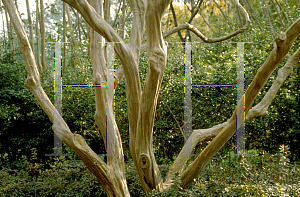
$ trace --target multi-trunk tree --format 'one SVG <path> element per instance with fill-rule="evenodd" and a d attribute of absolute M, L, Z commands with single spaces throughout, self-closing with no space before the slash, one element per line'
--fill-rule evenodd
<path fill-rule="evenodd" d="M 157 101 L 167 61 L 167 46 L 164 40 L 168 36 L 181 30 L 188 30 L 196 35 L 203 41 L 209 43 L 224 41 L 245 31 L 250 24 L 250 20 L 247 12 L 237 0 L 233 0 L 234 5 L 244 17 L 244 25 L 239 29 L 227 35 L 217 38 L 207 38 L 195 27 L 188 23 L 180 25 L 162 34 L 161 21 L 164 13 L 171 0 L 127 0 L 133 14 L 131 32 L 129 43 L 125 42 L 104 18 L 109 8 L 109 3 L 101 0 L 62 0 L 80 13 L 89 26 L 90 48 L 93 71 L 93 81 L 94 85 L 113 83 L 107 68 L 104 41 L 114 43 L 114 50 L 122 64 L 115 73 L 115 87 L 125 77 L 125 81 L 128 110 L 130 145 L 131 155 L 138 172 L 143 190 L 147 194 L 153 190 L 163 191 L 171 187 L 174 174 L 181 173 L 181 188 L 187 188 L 211 159 L 232 136 L 236 131 L 236 122 L 241 123 L 267 114 L 267 109 L 281 85 L 296 64 L 300 59 L 300 48 L 294 53 L 280 70 L 272 86 L 260 103 L 253 107 L 254 100 L 274 70 L 287 54 L 300 31 L 300 19 L 296 20 L 287 30 L 276 37 L 273 49 L 264 63 L 258 70 L 254 78 L 245 93 L 244 97 L 239 100 L 237 107 L 228 121 L 208 129 L 194 130 L 183 147 L 179 155 L 174 162 L 164 181 L 161 176 L 153 152 L 153 130 Z M 41 85 L 40 77 L 29 41 L 15 6 L 12 0 L 2 0 L 14 26 L 28 74 L 25 85 L 33 94 L 53 124 L 53 131 L 62 141 L 74 151 L 101 183 L 109 196 L 130 196 L 126 183 L 122 143 L 119 131 L 113 115 L 113 98 L 103 86 L 95 88 L 96 105 L 95 120 L 99 128 L 108 151 L 107 162 L 103 161 L 87 144 L 82 136 L 72 132 L 45 93 Z M 142 90 L 139 74 L 139 56 L 146 48 L 148 53 L 148 72 Z M 197 144 L 208 137 L 215 137 L 210 143 L 185 170 L 183 170 L 191 153 Z M 236 120 L 237 109 L 244 109 L 246 120 Z M 147 43 L 142 43 L 144 32 L 147 39 Z"/>

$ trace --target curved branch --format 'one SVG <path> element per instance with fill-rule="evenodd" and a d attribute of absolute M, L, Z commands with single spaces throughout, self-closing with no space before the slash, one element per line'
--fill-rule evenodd
<path fill-rule="evenodd" d="M 234 0 L 235 4 L 240 11 L 244 14 L 246 20 L 246 24 L 244 26 L 237 30 L 227 35 L 216 38 L 208 38 L 200 32 L 197 28 L 192 25 L 188 23 L 183 24 L 172 29 L 164 33 L 163 32 L 163 37 L 166 38 L 171 35 L 184 29 L 187 29 L 191 31 L 203 41 L 203 42 L 208 43 L 214 43 L 223 41 L 231 38 L 239 34 L 244 32 L 248 27 L 250 25 L 251 21 L 248 14 L 244 8 L 242 7 L 238 1 L 239 0 Z M 146 42 L 141 48 L 141 51 L 145 50 L 148 47 Z"/>
<path fill-rule="evenodd" d="M 243 14 L 246 20 L 246 21 L 245 25 L 241 28 L 225 36 L 220 37 L 216 38 L 208 38 L 201 33 L 197 28 L 190 24 L 186 23 L 176 27 L 164 33 L 164 38 L 165 38 L 178 31 L 185 29 L 187 29 L 191 31 L 202 40 L 206 43 L 211 43 L 220 42 L 226 40 L 235 36 L 243 32 L 247 29 L 251 22 L 248 14 L 246 11 L 237 0 L 234 1 L 235 4 L 240 10 Z"/>
<path fill-rule="evenodd" d="M 170 188 L 171 184 L 171 180 L 174 174 L 178 172 L 181 173 L 184 168 L 185 167 L 190 155 L 198 143 L 207 139 L 209 139 L 216 136 L 225 127 L 228 122 L 224 122 L 224 123 L 216 125 L 208 129 L 204 129 L 194 130 L 190 136 L 181 150 L 178 156 L 172 165 L 167 175 L 167 177 L 164 183 L 164 189 Z"/>
<path fill-rule="evenodd" d="M 197 28 L 190 24 L 186 23 L 172 29 L 168 31 L 163 34 L 164 38 L 166 38 L 171 35 L 181 30 L 186 29 L 190 30 L 191 31 L 203 41 L 203 42 L 208 43 L 214 43 L 223 41 L 231 38 L 245 31 L 247 27 L 248 27 L 250 23 L 247 25 L 246 25 L 238 30 L 235 31 L 227 35 L 221 37 L 215 38 L 208 38 L 201 33 Z"/>
<path fill-rule="evenodd" d="M 277 77 L 268 91 L 260 103 L 259 103 L 251 109 L 246 117 L 246 122 L 253 118 L 265 116 L 268 114 L 267 110 L 272 101 L 275 97 L 276 94 L 290 73 L 294 67 L 300 60 L 300 46 L 297 51 L 290 57 L 289 58 L 286 63 L 283 67 L 279 69 Z"/>

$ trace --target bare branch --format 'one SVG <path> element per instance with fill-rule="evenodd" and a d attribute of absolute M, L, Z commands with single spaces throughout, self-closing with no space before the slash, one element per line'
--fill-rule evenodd
<path fill-rule="evenodd" d="M 249 27 L 244 27 L 240 29 L 225 36 L 220 37 L 216 38 L 208 38 L 201 33 L 197 28 L 190 24 L 186 23 L 185 23 L 168 31 L 163 34 L 164 38 L 166 38 L 171 35 L 181 30 L 186 29 L 190 30 L 191 31 L 203 41 L 206 43 L 214 43 L 223 41 L 231 38 L 245 31 L 245 28 Z"/>
<path fill-rule="evenodd" d="M 202 3 L 204 1 L 202 0 L 198 0 L 197 5 L 195 7 L 194 6 L 192 10 L 196 9 L 194 8 L 197 7 L 196 11 L 192 12 L 192 15 L 189 20 L 188 23 L 191 23 L 192 21 L 199 11 Z"/>
<path fill-rule="evenodd" d="M 169 171 L 166 179 L 164 183 L 164 189 L 170 188 L 171 184 L 171 180 L 173 175 L 178 172 L 181 173 L 184 168 L 188 160 L 190 155 L 198 143 L 207 139 L 209 139 L 216 136 L 225 127 L 228 122 L 224 122 L 224 123 L 217 125 L 214 126 L 208 129 L 206 129 L 194 130 L 190 136 L 181 150 L 178 156 L 172 165 Z"/>
<path fill-rule="evenodd" d="M 246 117 L 246 121 L 250 121 L 249 120 L 257 117 L 266 116 L 268 112 L 267 111 L 268 108 L 275 96 L 279 89 L 286 79 L 294 67 L 300 60 L 300 48 L 298 48 L 298 50 L 289 58 L 284 66 L 280 69 L 279 69 L 277 77 L 268 91 L 260 103 L 255 106 L 251 109 Z"/>
<path fill-rule="evenodd" d="M 243 32 L 247 29 L 250 24 L 251 20 L 250 22 L 249 16 L 245 9 L 241 6 L 237 0 L 234 0 L 235 4 L 244 15 L 246 20 L 246 24 L 241 28 L 225 36 L 220 37 L 216 38 L 208 38 L 201 33 L 197 28 L 190 24 L 186 23 L 176 27 L 168 31 L 163 34 L 163 37 L 166 38 L 171 35 L 177 32 L 180 32 L 180 30 L 187 29 L 191 31 L 203 41 L 206 43 L 214 43 L 223 41 L 231 38 Z M 142 51 L 146 49 L 148 45 L 144 44 L 141 49 Z"/>

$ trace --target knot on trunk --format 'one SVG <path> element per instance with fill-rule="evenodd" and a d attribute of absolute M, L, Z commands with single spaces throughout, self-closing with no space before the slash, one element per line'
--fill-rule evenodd
<path fill-rule="evenodd" d="M 150 158 L 147 154 L 143 153 L 142 153 L 139 158 L 139 165 L 142 169 L 149 168 L 150 168 L 150 164 L 151 162 Z"/>

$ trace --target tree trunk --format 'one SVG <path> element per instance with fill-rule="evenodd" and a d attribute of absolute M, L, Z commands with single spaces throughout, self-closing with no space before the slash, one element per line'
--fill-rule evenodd
<path fill-rule="evenodd" d="M 126 18 L 126 6 L 127 8 L 126 3 L 126 2 L 127 1 L 123 0 L 122 11 L 121 21 L 120 30 L 121 31 L 120 35 L 123 40 L 125 37 L 125 24 L 126 20 L 125 22 Z"/>
<path fill-rule="evenodd" d="M 7 29 L 9 41 L 9 49 L 10 53 L 14 54 L 14 45 L 12 33 L 12 30 L 10 21 L 8 19 L 8 14 L 6 10 L 5 9 L 6 21 Z"/>
<path fill-rule="evenodd" d="M 43 72 L 46 72 L 47 68 L 46 56 L 45 47 L 46 49 L 45 44 L 45 27 L 44 10 L 44 5 L 43 0 L 40 0 L 40 8 L 41 12 L 40 14 L 41 18 L 40 23 L 41 41 L 41 65 L 43 69 Z"/>
<path fill-rule="evenodd" d="M 77 75 L 76 72 L 76 50 L 77 48 L 75 43 L 74 32 L 74 28 L 72 22 L 72 17 L 68 6 L 66 6 L 66 12 L 68 19 L 69 26 L 70 30 L 70 45 L 71 43 L 70 49 L 72 45 L 74 55 L 73 60 L 73 66 L 75 73 L 75 75 Z"/>
<path fill-rule="evenodd" d="M 4 37 L 3 35 L 4 43 L 4 52 L 7 53 L 7 47 L 8 49 L 7 44 L 6 33 L 5 28 L 4 17 L 6 16 L 3 16 L 2 10 L 1 8 L 1 13 L 3 25 L 3 31 Z"/>
<path fill-rule="evenodd" d="M 29 0 L 26 0 L 27 11 L 28 17 L 29 30 L 30 34 L 30 42 L 32 51 L 34 51 L 34 46 L 33 31 L 33 26 L 31 16 L 30 8 L 29 4 Z"/>
<path fill-rule="evenodd" d="M 62 73 L 64 74 L 66 70 L 66 15 L 65 17 L 66 13 L 66 4 L 67 3 L 63 2 L 63 58 Z"/>
<path fill-rule="evenodd" d="M 40 59 L 40 49 L 39 34 L 39 2 L 40 1 L 36 0 L 36 48 L 37 46 L 36 53 L 37 51 L 36 55 L 38 67 L 41 73 L 42 71 L 43 73 L 43 70 Z"/>

